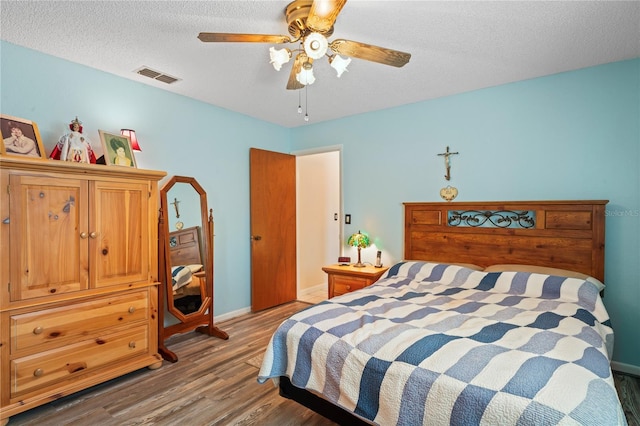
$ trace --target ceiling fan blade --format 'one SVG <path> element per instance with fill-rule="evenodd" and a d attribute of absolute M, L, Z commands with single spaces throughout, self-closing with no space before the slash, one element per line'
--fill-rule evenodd
<path fill-rule="evenodd" d="M 347 0 L 314 0 L 313 2 L 306 21 L 306 25 L 313 30 L 322 33 L 329 31 L 333 27 L 338 15 L 344 6 Z"/>
<path fill-rule="evenodd" d="M 401 67 L 408 63 L 411 56 L 411 54 L 381 47 L 342 39 L 337 39 L 330 43 L 329 47 L 337 53 L 347 56 L 393 66 L 397 67 Z"/>
<path fill-rule="evenodd" d="M 279 35 L 253 34 L 220 33 L 201 32 L 197 37 L 203 42 L 241 42 L 264 43 L 272 43 L 276 44 L 281 43 L 291 43 L 292 41 L 289 36 Z"/>
<path fill-rule="evenodd" d="M 286 89 L 289 90 L 295 90 L 300 89 L 305 86 L 299 82 L 296 78 L 297 73 L 301 70 L 302 64 L 309 58 L 304 54 L 298 54 L 295 59 L 290 73 L 289 78 Z"/>

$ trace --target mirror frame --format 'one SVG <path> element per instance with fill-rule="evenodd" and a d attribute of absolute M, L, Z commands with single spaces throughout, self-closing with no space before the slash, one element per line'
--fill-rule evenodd
<path fill-rule="evenodd" d="M 165 226 L 163 236 L 166 236 L 165 256 L 164 263 L 166 280 L 166 292 L 167 310 L 182 323 L 189 322 L 191 318 L 207 315 L 207 312 L 212 304 L 212 295 L 209 289 L 210 285 L 213 281 L 213 257 L 211 232 L 212 220 L 207 214 L 207 196 L 204 190 L 193 177 L 173 176 L 165 185 L 161 190 L 161 203 L 162 209 L 167 215 L 164 221 Z M 201 217 L 201 238 L 203 261 L 205 276 L 205 284 L 203 289 L 201 286 L 201 295 L 202 301 L 200 307 L 197 311 L 187 314 L 185 314 L 175 307 L 173 295 L 173 291 L 169 291 L 169 285 L 171 274 L 171 269 L 169 239 L 170 232 L 169 228 L 168 211 L 168 192 L 178 183 L 190 184 L 193 189 L 199 194 Z"/>
<path fill-rule="evenodd" d="M 161 291 L 159 291 L 159 340 L 158 344 L 160 353 L 164 359 L 173 362 L 178 360 L 177 355 L 165 347 L 164 340 L 172 335 L 193 330 L 224 339 L 228 339 L 228 334 L 214 326 L 213 311 L 214 252 L 213 241 L 213 218 L 212 209 L 208 209 L 207 196 L 205 191 L 195 178 L 183 176 L 172 176 L 162 187 L 160 191 L 159 240 L 159 270 Z M 202 303 L 198 311 L 190 313 L 186 315 L 175 307 L 171 279 L 171 269 L 169 239 L 169 207 L 167 193 L 178 183 L 189 184 L 200 195 L 201 239 L 205 277 L 201 292 Z M 164 327 L 165 302 L 167 311 L 179 321 L 179 323 Z"/>

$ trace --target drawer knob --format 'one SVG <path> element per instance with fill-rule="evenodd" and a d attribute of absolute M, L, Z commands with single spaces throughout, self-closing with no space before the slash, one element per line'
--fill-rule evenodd
<path fill-rule="evenodd" d="M 33 334 L 38 335 L 42 333 L 43 331 L 43 327 L 39 326 L 33 329 Z"/>
<path fill-rule="evenodd" d="M 348 285 L 346 286 L 347 290 L 351 290 L 351 289 L 350 285 Z"/>
<path fill-rule="evenodd" d="M 133 306 L 131 306 L 128 308 L 128 312 L 131 314 L 133 314 L 135 311 L 135 307 Z"/>
<path fill-rule="evenodd" d="M 80 235 L 81 239 L 86 239 L 88 236 L 89 235 L 85 232 L 81 232 Z"/>
<path fill-rule="evenodd" d="M 97 236 L 96 232 L 92 232 L 89 234 L 90 238 L 95 239 Z"/>
<path fill-rule="evenodd" d="M 129 341 L 129 348 L 134 349 L 136 347 L 136 343 L 135 341 L 131 341 L 130 343 Z"/>
<path fill-rule="evenodd" d="M 33 374 L 35 377 L 39 377 L 43 375 L 44 371 L 40 368 L 36 369 L 33 373 Z"/>

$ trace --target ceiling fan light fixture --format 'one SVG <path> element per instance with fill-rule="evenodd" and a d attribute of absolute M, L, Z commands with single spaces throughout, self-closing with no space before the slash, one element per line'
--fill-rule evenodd
<path fill-rule="evenodd" d="M 269 49 L 270 55 L 270 62 L 273 66 L 276 71 L 280 71 L 282 65 L 288 62 L 291 58 L 291 52 L 288 48 L 279 49 L 279 50 L 272 47 Z"/>
<path fill-rule="evenodd" d="M 328 41 L 324 35 L 314 32 L 305 37 L 303 45 L 305 53 L 311 58 L 316 59 L 320 58 L 326 54 L 328 47 Z"/>
<path fill-rule="evenodd" d="M 296 79 L 300 84 L 307 85 L 313 84 L 315 81 L 315 77 L 313 74 L 313 68 L 311 62 L 305 62 L 302 66 L 300 70 L 296 75 Z"/>
<path fill-rule="evenodd" d="M 337 54 L 330 57 L 329 60 L 330 66 L 336 70 L 338 79 L 344 73 L 342 72 L 348 71 L 347 68 L 351 61 L 351 58 L 343 58 Z"/>

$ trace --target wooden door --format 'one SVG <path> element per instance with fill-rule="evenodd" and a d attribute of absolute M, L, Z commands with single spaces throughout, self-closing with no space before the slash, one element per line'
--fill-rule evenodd
<path fill-rule="evenodd" d="M 91 281 L 96 288 L 123 283 L 146 282 L 150 279 L 149 254 L 149 225 L 148 220 L 149 198 L 149 189 L 147 184 L 142 182 L 119 182 L 97 181 L 92 183 L 91 213 L 89 226 L 90 230 Z"/>
<path fill-rule="evenodd" d="M 19 300 L 65 293 L 87 289 L 88 285 L 88 266 L 87 182 L 83 180 L 31 175 L 27 176 L 11 175 L 10 180 L 10 283 L 11 300 Z"/>
<path fill-rule="evenodd" d="M 250 159 L 251 273 L 252 311 L 257 311 L 295 300 L 296 296 L 296 185 L 295 156 L 250 148 Z"/>

